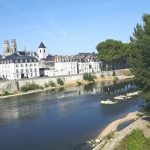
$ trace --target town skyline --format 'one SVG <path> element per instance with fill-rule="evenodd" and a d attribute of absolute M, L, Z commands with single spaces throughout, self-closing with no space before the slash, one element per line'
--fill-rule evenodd
<path fill-rule="evenodd" d="M 149 2 L 145 1 L 135 0 L 131 2 L 128 0 L 124 2 L 116 1 L 105 1 L 99 0 L 87 1 L 83 0 L 82 2 L 78 0 L 73 2 L 69 2 L 68 0 L 64 0 L 60 2 L 48 1 L 33 1 L 29 3 L 29 1 L 23 1 L 19 2 L 15 0 L 12 1 L 8 0 L 5 1 L 3 0 L 0 3 L 1 8 L 0 13 L 1 20 L 0 29 L 1 33 L 0 42 L 1 43 L 0 50 L 1 54 L 3 50 L 3 41 L 8 39 L 9 40 L 15 38 L 18 44 L 18 50 L 24 50 L 24 48 L 30 51 L 36 51 L 41 41 L 46 45 L 49 54 L 56 55 L 54 54 L 67 55 L 76 54 L 80 52 L 96 52 L 95 48 L 98 43 L 107 39 L 113 39 L 120 40 L 124 42 L 129 42 L 129 38 L 137 22 L 141 23 L 141 18 L 144 13 L 149 13 Z"/>

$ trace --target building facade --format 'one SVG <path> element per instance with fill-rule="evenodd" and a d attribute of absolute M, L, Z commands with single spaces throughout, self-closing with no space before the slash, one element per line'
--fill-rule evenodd
<path fill-rule="evenodd" d="M 17 79 L 30 78 L 39 77 L 39 63 L 37 59 L 37 58 L 31 56 L 23 55 L 19 55 L 16 53 L 14 53 L 8 56 L 2 56 L 0 59 L 0 78 L 4 80 L 10 79 L 9 80 Z"/>

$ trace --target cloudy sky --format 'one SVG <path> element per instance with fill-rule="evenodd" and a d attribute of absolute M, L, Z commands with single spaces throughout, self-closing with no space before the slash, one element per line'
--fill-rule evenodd
<path fill-rule="evenodd" d="M 124 42 L 129 42 L 129 36 L 132 35 L 133 29 L 137 22 L 142 23 L 142 15 L 145 13 L 150 13 L 150 1 L 146 0 L 83 0 L 0 0 L 0 54 L 3 50 L 3 41 L 7 39 L 9 40 L 13 38 L 17 39 L 18 50 L 24 50 L 25 47 L 28 50 L 36 51 L 41 41 L 45 44 L 50 54 L 75 54 L 79 52 L 89 52 L 96 51 L 95 48 L 98 43 L 107 39 L 112 39 L 121 40 Z"/>

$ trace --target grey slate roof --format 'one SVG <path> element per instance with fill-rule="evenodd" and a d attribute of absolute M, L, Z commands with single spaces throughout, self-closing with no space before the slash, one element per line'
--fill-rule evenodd
<path fill-rule="evenodd" d="M 39 46 L 39 48 L 46 48 L 44 44 L 43 43 L 42 41 Z"/>
<path fill-rule="evenodd" d="M 37 58 L 36 58 L 32 56 L 25 55 L 23 52 L 21 56 L 21 53 L 20 55 L 16 53 L 13 53 L 13 54 L 6 56 L 0 57 L 0 64 L 15 63 L 21 63 L 34 62 L 38 62 Z"/>

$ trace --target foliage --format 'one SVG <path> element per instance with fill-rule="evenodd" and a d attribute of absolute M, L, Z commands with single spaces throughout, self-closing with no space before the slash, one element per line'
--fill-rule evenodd
<path fill-rule="evenodd" d="M 21 91 L 24 92 L 26 92 L 32 90 L 42 89 L 44 88 L 40 86 L 33 82 L 34 83 L 28 83 L 25 85 L 21 87 Z"/>
<path fill-rule="evenodd" d="M 94 79 L 92 75 L 90 74 L 92 73 L 84 73 L 83 75 L 83 79 L 89 81 L 94 81 Z"/>
<path fill-rule="evenodd" d="M 123 42 L 111 39 L 109 39 L 107 40 L 102 42 L 97 45 L 96 48 L 98 52 L 98 56 L 100 60 L 108 62 L 114 59 L 117 59 L 123 57 L 128 57 L 130 54 L 130 44 L 128 43 L 123 43 Z"/>
<path fill-rule="evenodd" d="M 49 81 L 49 82 L 44 84 L 45 87 L 51 87 L 49 86 L 54 87 L 57 85 L 52 81 Z"/>
<path fill-rule="evenodd" d="M 132 37 L 130 37 L 131 45 L 131 49 L 132 49 L 130 58 L 130 62 L 132 69 L 133 75 L 134 73 L 136 83 L 144 90 L 142 91 L 149 91 L 150 87 L 150 15 L 146 14 L 142 16 L 144 17 L 143 18 L 144 24 L 143 25 L 137 24 L 135 28 L 134 27 L 134 32 Z"/>
<path fill-rule="evenodd" d="M 79 81 L 77 81 L 77 85 L 79 86 L 83 84 Z"/>
<path fill-rule="evenodd" d="M 138 129 L 134 129 L 131 133 L 130 135 L 126 136 L 115 150 L 146 150 L 150 149 L 150 138 L 146 138 L 143 133 L 142 130 Z"/>
<path fill-rule="evenodd" d="M 57 85 L 52 81 L 50 81 L 49 84 L 51 87 L 55 87 Z"/>
<path fill-rule="evenodd" d="M 60 78 L 59 79 L 58 77 L 57 82 L 59 85 L 64 85 L 64 81 Z"/>

